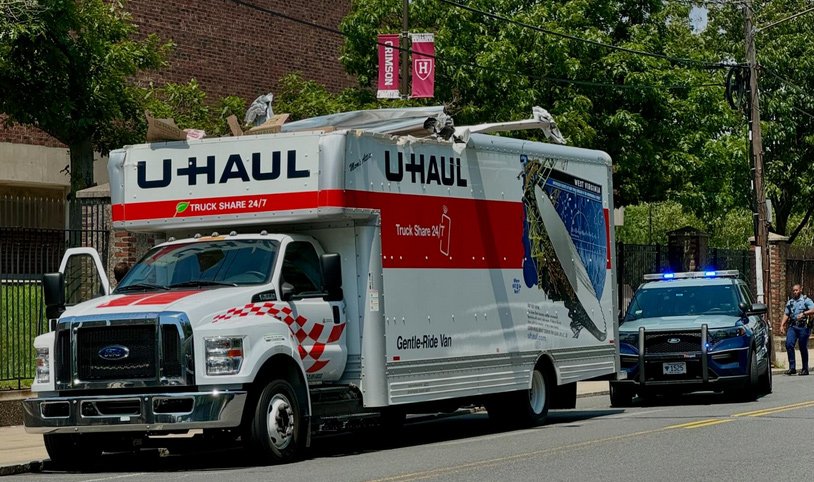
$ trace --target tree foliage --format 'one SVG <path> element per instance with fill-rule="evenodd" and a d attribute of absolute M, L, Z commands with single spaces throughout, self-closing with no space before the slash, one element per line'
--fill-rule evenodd
<path fill-rule="evenodd" d="M 617 205 L 674 199 L 709 222 L 733 206 L 747 202 L 745 135 L 742 120 L 726 106 L 723 94 L 724 68 L 708 68 L 707 64 L 716 64 L 722 58 L 708 47 L 706 38 L 694 33 L 687 2 L 652 0 L 622 0 L 538 2 L 519 0 L 475 0 L 464 3 L 471 8 L 553 32 L 628 49 L 623 51 L 541 31 L 434 0 L 416 0 L 410 3 L 410 31 L 433 31 L 436 36 L 436 100 L 455 104 L 457 124 L 525 118 L 537 104 L 551 111 L 571 144 L 604 150 L 614 158 Z M 376 70 L 375 34 L 400 31 L 401 1 L 359 0 L 341 26 L 347 38 L 342 59 L 349 72 L 357 77 L 363 87 L 372 86 Z M 646 51 L 657 55 L 641 55 L 628 50 Z"/>
<path fill-rule="evenodd" d="M 93 185 L 93 148 L 102 151 L 122 145 L 133 129 L 133 119 L 142 116 L 140 100 L 129 82 L 139 72 L 164 66 L 167 52 L 172 45 L 151 34 L 142 40 L 134 40 L 136 29 L 120 2 L 99 0 L 45 0 L 16 2 L 13 23 L 5 11 L 0 33 L 0 109 L 9 121 L 35 126 L 68 146 L 71 157 L 71 192 Z"/>
<path fill-rule="evenodd" d="M 809 221 L 814 207 L 814 101 L 814 45 L 811 40 L 814 36 L 814 12 L 785 21 L 793 15 L 810 8 L 812 4 L 804 0 L 763 0 L 752 3 L 758 31 L 755 40 L 759 73 L 760 110 L 764 152 L 764 162 L 767 196 L 772 201 L 775 215 L 774 231 L 788 235 L 793 239 Z M 710 23 L 704 34 L 716 55 L 742 60 L 744 56 L 743 12 L 741 4 L 710 5 Z M 789 219 L 795 219 L 793 225 L 789 225 Z"/>

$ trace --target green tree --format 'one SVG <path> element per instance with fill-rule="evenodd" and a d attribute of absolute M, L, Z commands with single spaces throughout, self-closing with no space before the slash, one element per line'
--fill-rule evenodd
<path fill-rule="evenodd" d="M 811 3 L 803 0 L 762 0 L 752 4 L 758 30 L 756 37 L 757 58 L 759 66 L 759 81 L 761 124 L 763 135 L 765 184 L 768 198 L 772 201 L 775 218 L 773 226 L 775 232 L 786 235 L 793 241 L 809 223 L 814 207 L 814 119 L 814 98 L 811 94 L 814 90 L 814 44 L 810 41 L 814 33 L 814 12 L 784 21 L 796 13 L 811 8 Z M 743 5 L 732 2 L 710 5 L 709 26 L 703 34 L 718 56 L 743 62 L 745 54 Z"/>
<path fill-rule="evenodd" d="M 539 105 L 552 112 L 571 145 L 606 150 L 616 162 L 614 178 L 617 205 L 674 199 L 709 222 L 722 216 L 730 207 L 746 202 L 746 145 L 742 119 L 728 108 L 723 97 L 724 68 L 717 64 L 722 57 L 707 46 L 708 39 L 693 32 L 687 2 L 654 0 L 620 0 L 541 2 L 518 0 L 472 0 L 465 5 L 504 18 L 496 19 L 437 0 L 416 0 L 410 3 L 410 31 L 433 31 L 436 36 L 436 100 L 454 104 L 457 124 L 522 118 L 528 116 L 532 106 Z M 347 70 L 358 78 L 362 87 L 370 87 L 375 79 L 376 61 L 375 34 L 400 31 L 401 1 L 357 0 L 341 28 L 347 37 L 342 58 Z M 627 49 L 623 51 L 535 30 L 504 19 Z M 641 55 L 629 50 L 650 52 L 656 55 Z"/>
<path fill-rule="evenodd" d="M 234 115 L 241 120 L 246 108 L 244 99 L 234 96 L 228 96 L 214 103 L 207 100 L 207 96 L 194 78 L 185 84 L 169 83 L 162 86 L 153 86 L 139 91 L 144 108 L 156 118 L 172 118 L 180 129 L 189 128 L 204 130 L 208 138 L 229 135 L 227 119 L 230 115 Z M 146 126 L 141 117 L 136 122 L 136 126 L 132 131 L 134 139 L 128 143 L 143 142 Z"/>
<path fill-rule="evenodd" d="M 8 121 L 35 126 L 68 146 L 70 150 L 71 192 L 93 185 L 93 148 L 102 152 L 125 143 L 132 135 L 133 120 L 142 116 L 138 91 L 131 86 L 130 80 L 142 70 L 164 67 L 167 52 L 172 46 L 152 34 L 141 40 L 134 40 L 136 28 L 120 2 L 99 0 L 20 0 L 14 10 L 5 10 L 0 33 L 0 109 L 7 117 Z M 6 12 L 14 12 L 13 19 Z"/>

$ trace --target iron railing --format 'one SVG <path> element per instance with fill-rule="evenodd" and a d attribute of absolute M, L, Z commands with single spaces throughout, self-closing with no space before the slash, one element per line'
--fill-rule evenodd
<path fill-rule="evenodd" d="M 0 200 L 0 389 L 20 389 L 29 385 L 35 374 L 35 353 L 33 347 L 34 338 L 47 330 L 41 286 L 42 273 L 57 271 L 66 248 L 88 246 L 97 248 L 103 261 L 107 260 L 110 233 L 109 218 L 109 198 L 95 199 L 81 199 L 74 203 L 68 204 L 63 201 L 46 198 L 37 198 L 2 196 Z M 44 226 L 65 225 L 65 212 L 82 217 L 83 230 L 35 227 Z"/>

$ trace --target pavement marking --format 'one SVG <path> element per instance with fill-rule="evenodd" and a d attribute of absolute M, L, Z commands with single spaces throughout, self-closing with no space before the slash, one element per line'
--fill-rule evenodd
<path fill-rule="evenodd" d="M 577 448 L 582 448 L 591 446 L 595 444 L 610 442 L 643 436 L 666 431 L 664 427 L 660 428 L 598 439 L 524 453 L 481 461 L 463 464 L 456 466 L 439 468 L 425 471 L 409 473 L 376 479 L 372 479 L 372 482 L 388 482 L 418 480 L 442 476 L 458 472 L 463 472 L 469 470 L 494 466 L 508 462 L 531 458 L 536 456 L 556 453 Z"/>
<path fill-rule="evenodd" d="M 689 429 L 708 426 L 728 422 L 733 420 L 727 419 L 716 418 L 712 419 L 708 419 L 697 421 L 690 422 L 664 427 L 664 430 L 681 429 Z"/>
<path fill-rule="evenodd" d="M 782 406 L 735 414 L 731 417 L 755 417 L 777 413 L 797 409 L 813 407 L 814 405 L 814 401 L 809 401 L 805 402 L 801 402 Z"/>
<path fill-rule="evenodd" d="M 408 473 L 371 480 L 370 482 L 400 482 L 436 478 L 455 473 L 460 473 L 465 471 L 495 466 L 509 462 L 521 460 L 543 455 L 547 455 L 573 449 L 583 448 L 598 444 L 655 434 L 677 429 L 688 429 L 708 427 L 733 421 L 737 418 L 747 416 L 754 417 L 802 408 L 814 407 L 814 401 L 808 401 L 777 407 L 730 415 L 725 418 L 714 418 L 663 427 L 655 429 L 614 436 L 529 452 L 449 467 L 445 467 L 424 471 Z"/>

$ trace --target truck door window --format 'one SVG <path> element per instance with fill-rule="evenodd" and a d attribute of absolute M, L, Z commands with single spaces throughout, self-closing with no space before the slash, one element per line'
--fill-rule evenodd
<path fill-rule="evenodd" d="M 321 269 L 318 256 L 315 249 L 311 243 L 305 242 L 293 242 L 288 245 L 283 262 L 282 273 L 282 281 L 294 285 L 294 294 L 300 296 L 321 295 L 323 286 Z"/>

